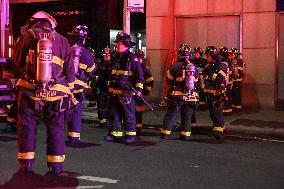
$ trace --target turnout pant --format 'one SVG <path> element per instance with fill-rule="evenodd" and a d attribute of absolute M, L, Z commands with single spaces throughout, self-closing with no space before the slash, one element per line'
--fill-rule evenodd
<path fill-rule="evenodd" d="M 37 128 L 40 118 L 43 117 L 43 121 L 47 128 L 47 141 L 46 139 L 47 148 L 46 150 L 48 167 L 54 169 L 63 169 L 63 164 L 65 157 L 64 151 L 65 147 L 64 134 L 64 112 L 56 112 L 52 110 L 60 103 L 58 100 L 53 102 L 43 101 L 33 101 L 30 97 L 20 94 L 18 102 L 18 158 L 20 162 L 33 162 L 35 157 L 36 143 L 36 136 Z"/>
<path fill-rule="evenodd" d="M 106 125 L 107 128 L 109 124 L 109 115 L 108 117 L 109 111 L 109 98 L 107 94 L 105 93 L 99 93 L 97 97 L 97 112 L 100 126 L 101 125 Z"/>
<path fill-rule="evenodd" d="M 233 108 L 237 109 L 241 109 L 242 108 L 241 103 L 241 93 L 242 83 L 238 81 L 236 81 L 233 83 L 232 94 L 232 100 Z"/>
<path fill-rule="evenodd" d="M 223 128 L 224 126 L 224 120 L 223 111 L 224 103 L 223 96 L 219 95 L 209 94 L 207 94 L 209 110 L 210 112 L 210 116 L 212 120 L 214 128 L 215 127 L 219 127 Z"/>

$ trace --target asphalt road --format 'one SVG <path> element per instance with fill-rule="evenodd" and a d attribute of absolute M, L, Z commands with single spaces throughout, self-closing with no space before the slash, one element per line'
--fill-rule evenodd
<path fill-rule="evenodd" d="M 52 176 L 46 175 L 47 171 L 45 149 L 46 128 L 41 123 L 38 128 L 36 158 L 33 169 L 35 174 L 25 175 L 18 172 L 17 151 L 17 135 L 0 133 L 0 188 L 30 189 L 41 188 L 82 188 L 147 189 L 186 189 L 190 188 L 199 189 L 235 189 L 243 188 L 268 189 L 284 189 L 284 143 L 280 141 L 259 140 L 255 138 L 245 137 L 239 135 L 227 136 L 224 143 L 219 143 L 213 138 L 206 134 L 193 134 L 191 141 L 183 141 L 177 140 L 178 134 L 173 132 L 171 140 L 162 140 L 158 137 L 159 131 L 155 129 L 144 129 L 144 133 L 135 144 L 128 145 L 121 143 L 109 143 L 103 141 L 103 137 L 106 133 L 106 129 L 94 128 L 89 121 L 84 120 L 81 136 L 82 142 L 75 147 L 66 146 L 66 159 L 64 164 L 65 174 L 61 176 Z M 148 120 L 153 124 L 150 117 Z"/>

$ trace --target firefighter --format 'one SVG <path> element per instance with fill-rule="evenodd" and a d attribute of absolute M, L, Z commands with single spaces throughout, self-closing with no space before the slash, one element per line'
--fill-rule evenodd
<path fill-rule="evenodd" d="M 167 72 L 167 81 L 170 87 L 168 94 L 167 112 L 164 118 L 163 123 L 163 127 L 161 130 L 161 139 L 168 139 L 170 135 L 175 121 L 180 112 L 181 118 L 180 140 L 188 140 L 191 134 L 191 127 L 190 118 L 191 118 L 195 108 L 198 101 L 197 83 L 198 81 L 198 72 L 197 68 L 194 64 L 190 62 L 190 58 L 191 50 L 190 46 L 186 44 L 180 44 L 178 51 L 178 60 Z"/>
<path fill-rule="evenodd" d="M 147 96 L 151 92 L 154 83 L 153 76 L 148 66 L 146 61 L 144 52 L 141 50 L 139 49 L 135 51 L 135 54 L 139 60 L 142 66 L 144 78 L 144 86 L 142 92 L 143 97 Z M 135 98 L 135 104 L 136 106 L 135 108 L 136 124 L 137 135 L 141 134 L 142 126 L 142 113 L 145 109 L 144 102 L 139 98 Z"/>
<path fill-rule="evenodd" d="M 96 78 L 97 88 L 96 92 L 97 100 L 97 111 L 99 122 L 99 127 L 102 128 L 109 128 L 109 96 L 107 92 L 107 84 L 109 79 L 110 73 L 110 67 L 111 51 L 109 47 L 108 46 L 102 50 L 102 54 L 103 56 L 102 60 L 98 62 L 97 67 L 97 80 Z"/>
<path fill-rule="evenodd" d="M 229 51 L 227 47 L 221 47 L 219 50 L 220 57 L 222 62 L 226 64 L 227 64 L 227 73 L 228 73 L 226 77 L 226 89 L 224 101 L 224 111 L 223 109 L 224 115 L 229 115 L 233 112 L 232 107 L 232 83 L 233 85 L 232 71 L 233 65 L 232 67 L 232 62 L 229 56 Z"/>
<path fill-rule="evenodd" d="M 217 48 L 213 46 L 208 46 L 205 51 L 205 52 L 207 58 L 208 64 L 205 69 L 204 72 L 206 76 L 204 91 L 206 95 L 210 113 L 210 116 L 213 122 L 213 136 L 218 140 L 223 140 L 224 138 L 224 119 L 223 114 L 224 100 L 224 96 L 226 84 L 227 68 L 226 64 L 221 63 Z"/>
<path fill-rule="evenodd" d="M 232 48 L 230 51 L 230 56 L 232 60 L 233 67 L 232 76 L 233 80 L 232 93 L 232 103 L 233 108 L 235 111 L 239 111 L 242 109 L 241 100 L 242 81 L 244 77 L 245 64 L 242 59 L 241 56 L 241 54 L 237 48 Z"/>
<path fill-rule="evenodd" d="M 31 172 L 35 156 L 36 144 L 36 132 L 38 123 L 41 117 L 47 128 L 47 139 L 46 143 L 47 147 L 47 163 L 51 174 L 59 174 L 63 172 L 63 163 L 65 159 L 65 154 L 64 150 L 65 146 L 64 135 L 64 112 L 68 107 L 72 95 L 71 90 L 73 90 L 75 78 L 74 69 L 72 62 L 71 48 L 66 38 L 59 34 L 54 30 L 57 24 L 56 20 L 46 12 L 40 11 L 33 14 L 29 20 L 29 29 L 22 34 L 15 45 L 14 54 L 14 64 L 20 68 L 21 75 L 17 83 L 19 93 L 18 100 L 18 158 L 20 165 L 20 171 Z"/>
<path fill-rule="evenodd" d="M 206 100 L 204 92 L 204 80 L 205 80 L 203 71 L 207 63 L 207 61 L 206 59 L 202 57 L 204 52 L 202 51 L 204 50 L 199 47 L 194 47 L 193 52 L 193 57 L 190 61 L 197 67 L 199 76 L 199 84 L 198 82 L 199 88 L 199 108 L 203 110 L 205 110 L 206 102 Z M 194 112 L 191 118 L 191 127 L 197 127 L 195 111 Z"/>
<path fill-rule="evenodd" d="M 140 96 L 143 88 L 144 79 L 143 72 L 141 64 L 135 55 L 129 51 L 135 44 L 135 42 L 132 42 L 130 37 L 127 33 L 119 32 L 116 36 L 116 54 L 112 57 L 111 62 L 111 72 L 109 86 L 110 102 L 111 106 L 110 111 L 110 126 L 108 135 L 105 138 L 106 141 L 119 141 L 123 138 L 123 134 L 125 134 L 125 142 L 128 143 L 134 142 L 136 139 L 136 127 L 135 108 L 135 104 L 133 95 Z"/>
<path fill-rule="evenodd" d="M 76 76 L 73 94 L 77 101 L 78 102 L 76 106 L 72 108 L 72 110 L 69 115 L 70 117 L 67 118 L 68 126 L 68 137 L 70 144 L 74 144 L 80 141 L 80 135 L 82 115 L 83 110 L 86 91 L 88 87 L 87 77 L 94 77 L 95 70 L 95 66 L 93 54 L 91 53 L 89 49 L 85 48 L 86 40 L 88 36 L 88 27 L 86 26 L 78 25 L 68 34 L 70 38 L 69 42 L 71 46 L 71 48 L 73 55 L 73 62 L 75 73 L 75 78 Z"/>

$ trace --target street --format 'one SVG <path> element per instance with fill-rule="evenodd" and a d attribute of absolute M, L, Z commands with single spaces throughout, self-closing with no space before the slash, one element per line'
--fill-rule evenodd
<path fill-rule="evenodd" d="M 251 137 L 244 137 L 237 135 L 228 135 L 224 143 L 219 143 L 211 136 L 205 133 L 194 133 L 190 141 L 179 141 L 177 132 L 173 133 L 170 140 L 160 140 L 159 135 L 159 130 L 155 128 L 147 128 L 134 144 L 128 145 L 121 143 L 109 143 L 102 140 L 107 133 L 105 129 L 93 127 L 91 118 L 85 113 L 83 119 L 83 123 L 81 135 L 81 143 L 73 147 L 67 144 L 66 151 L 66 159 L 64 165 L 65 174 L 61 176 L 54 176 L 46 175 L 47 171 L 45 150 L 46 130 L 43 124 L 38 125 L 36 158 L 33 168 L 35 174 L 25 175 L 18 172 L 17 149 L 17 135 L 0 132 L 0 188 L 30 188 L 107 188 L 124 189 L 128 188 L 155 189 L 161 188 L 166 189 L 174 188 L 178 189 L 189 188 L 203 189 L 208 188 L 251 188 L 264 189 L 268 188 L 279 189 L 284 188 L 284 145 L 282 141 L 261 140 Z M 155 118 L 151 113 L 147 113 L 145 119 L 145 125 L 157 125 Z"/>

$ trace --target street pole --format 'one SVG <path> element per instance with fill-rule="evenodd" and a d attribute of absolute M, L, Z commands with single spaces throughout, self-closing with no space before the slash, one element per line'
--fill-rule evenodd
<path fill-rule="evenodd" d="M 124 0 L 124 4 L 123 15 L 123 29 L 125 33 L 130 35 L 130 13 L 128 9 L 128 0 Z"/>

